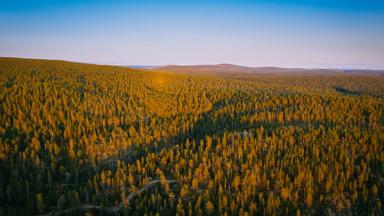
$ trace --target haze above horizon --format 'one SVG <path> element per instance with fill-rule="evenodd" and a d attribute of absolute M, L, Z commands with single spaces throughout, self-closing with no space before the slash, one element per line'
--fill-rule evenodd
<path fill-rule="evenodd" d="M 77 1 L 72 0 L 42 1 L 0 0 L 0 56 L 53 59 L 59 59 L 90 63 L 124 65 L 196 65 L 228 63 L 238 65 L 254 67 L 274 66 L 279 67 L 373 69 L 384 69 L 384 1 L 333 0 L 311 1 L 298 0 L 222 1 L 112 1 L 93 0 Z"/>

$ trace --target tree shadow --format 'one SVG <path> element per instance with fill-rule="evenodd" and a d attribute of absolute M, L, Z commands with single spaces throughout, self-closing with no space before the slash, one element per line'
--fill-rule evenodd
<path fill-rule="evenodd" d="M 355 91 L 350 90 L 342 86 L 334 86 L 335 91 L 337 91 L 339 93 L 346 95 L 350 95 L 357 96 L 361 95 L 361 92 Z"/>
<path fill-rule="evenodd" d="M 94 167 L 94 171 L 98 172 L 104 169 L 116 170 L 117 160 L 126 163 L 133 163 L 137 160 L 151 153 L 158 153 L 165 149 L 168 149 L 176 145 L 184 144 L 188 140 L 194 140 L 198 141 L 204 139 L 208 136 L 218 135 L 218 136 L 222 135 L 226 132 L 231 132 L 235 131 L 242 135 L 244 130 L 255 127 L 260 126 L 260 124 L 244 124 L 241 120 L 241 115 L 233 115 L 224 112 L 219 114 L 220 110 L 228 106 L 238 103 L 238 97 L 246 97 L 243 92 L 237 92 L 231 97 L 214 102 L 211 110 L 201 113 L 197 121 L 194 122 L 193 127 L 185 130 L 185 132 L 180 132 L 174 136 L 162 137 L 157 141 L 152 141 L 145 145 L 140 144 L 134 145 L 125 150 L 116 157 L 109 157 L 99 161 L 97 167 Z"/>

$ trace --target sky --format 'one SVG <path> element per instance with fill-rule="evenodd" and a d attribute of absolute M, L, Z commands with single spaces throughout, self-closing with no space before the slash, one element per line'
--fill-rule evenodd
<path fill-rule="evenodd" d="M 224 0 L 219 1 L 199 0 L 139 0 L 135 1 L 99 0 L 0 0 L 0 56 L 51 59 L 57 59 L 100 64 L 131 65 L 170 65 L 217 64 L 226 63 L 257 67 L 266 66 L 320 68 L 347 68 L 384 69 L 384 0 L 255 0 L 251 1 L 241 0 L 234 1 Z"/>

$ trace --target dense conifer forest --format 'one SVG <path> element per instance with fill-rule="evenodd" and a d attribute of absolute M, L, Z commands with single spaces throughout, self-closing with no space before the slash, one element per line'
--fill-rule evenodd
<path fill-rule="evenodd" d="M 379 74 L 319 73 L 281 73 L 235 74 L 227 75 L 181 74 L 162 71 L 84 64 L 58 61 L 0 58 L 0 215 L 232 215 L 384 215 L 384 76 Z"/>

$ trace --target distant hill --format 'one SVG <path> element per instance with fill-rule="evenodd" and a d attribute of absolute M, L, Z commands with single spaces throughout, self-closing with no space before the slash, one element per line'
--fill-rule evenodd
<path fill-rule="evenodd" d="M 174 65 L 164 66 L 149 68 L 147 69 L 152 69 L 173 72 L 179 73 L 196 74 L 209 74 L 213 75 L 232 74 L 252 74 L 256 73 L 260 74 L 275 73 L 331 73 L 369 74 L 384 74 L 384 70 L 365 70 L 333 69 L 316 69 L 294 68 L 266 67 L 251 67 L 241 66 L 230 64 L 219 64 L 215 65 L 192 65 L 184 66 Z"/>

